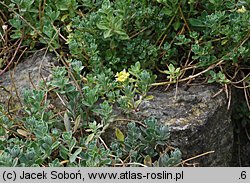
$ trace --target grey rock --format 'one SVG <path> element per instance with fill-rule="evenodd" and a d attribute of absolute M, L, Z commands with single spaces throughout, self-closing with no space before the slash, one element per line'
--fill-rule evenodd
<path fill-rule="evenodd" d="M 22 94 L 25 89 L 31 89 L 38 88 L 39 86 L 39 82 L 43 80 L 46 81 L 51 73 L 50 70 L 53 64 L 53 61 L 54 55 L 50 53 L 46 55 L 44 51 L 38 51 L 30 57 L 26 59 L 20 63 L 10 71 L 6 72 L 1 76 L 0 77 L 0 104 L 4 104 L 9 106 L 9 108 L 17 108 L 17 107 L 21 102 L 22 98 Z"/>
<path fill-rule="evenodd" d="M 177 92 L 175 88 L 164 91 L 155 90 L 150 92 L 149 94 L 154 96 L 153 100 L 142 102 L 139 112 L 130 114 L 130 118 L 136 120 L 142 120 L 151 116 L 155 116 L 159 122 L 168 125 L 171 131 L 171 137 L 168 143 L 175 147 L 177 147 L 182 151 L 183 159 L 188 159 L 207 152 L 214 151 L 214 153 L 199 157 L 187 163 L 196 164 L 199 166 L 228 166 L 232 157 L 233 139 L 233 127 L 231 121 L 231 110 L 227 110 L 227 100 L 225 94 L 222 93 L 213 98 L 213 95 L 221 89 L 217 86 L 213 85 L 198 85 L 196 86 L 192 86 L 187 90 L 183 86 L 178 87 Z M 119 116 L 120 119 L 122 115 L 120 112 L 116 112 Z"/>

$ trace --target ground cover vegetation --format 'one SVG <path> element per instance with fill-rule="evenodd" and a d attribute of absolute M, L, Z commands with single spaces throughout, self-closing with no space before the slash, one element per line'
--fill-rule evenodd
<path fill-rule="evenodd" d="M 238 117 L 245 125 L 250 123 L 249 110 L 250 64 L 249 60 L 250 36 L 250 0 L 240 1 L 232 0 L 120 0 L 6 0 L 0 2 L 0 69 L 0 75 L 10 68 L 13 62 L 35 50 L 43 48 L 47 51 L 54 52 L 59 59 L 60 66 L 53 68 L 51 80 L 45 83 L 40 83 L 40 89 L 26 91 L 23 95 L 22 115 L 8 111 L 6 106 L 0 105 L 0 166 L 176 166 L 183 165 L 180 149 L 168 146 L 169 128 L 160 124 L 152 117 L 141 122 L 131 121 L 127 123 L 127 132 L 123 133 L 119 128 L 113 129 L 116 137 L 111 144 L 107 144 L 102 138 L 110 124 L 116 120 L 113 111 L 116 106 L 126 114 L 135 113 L 139 108 L 143 100 L 150 100 L 153 96 L 147 95 L 150 88 L 160 86 L 168 86 L 172 84 L 187 83 L 197 80 L 202 83 L 217 83 L 221 85 L 221 92 L 226 92 L 230 106 L 232 88 L 236 87 L 244 91 L 246 105 L 241 109 L 245 114 Z M 48 94 L 53 94 L 61 103 L 60 109 L 51 107 L 54 98 L 47 98 Z"/>

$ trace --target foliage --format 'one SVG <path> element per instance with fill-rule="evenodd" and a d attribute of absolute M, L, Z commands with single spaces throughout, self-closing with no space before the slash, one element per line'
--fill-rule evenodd
<path fill-rule="evenodd" d="M 226 84 L 231 83 L 228 80 L 236 79 L 233 72 L 236 68 L 242 68 L 249 67 L 249 17 L 249 0 L 241 1 L 229 0 L 225 2 L 223 1 L 203 1 L 199 2 L 193 1 L 176 1 L 159 0 L 149 1 L 129 0 L 125 1 L 121 0 L 112 1 L 108 0 L 93 1 L 79 0 L 65 0 L 59 3 L 50 0 L 45 3 L 37 0 L 27 1 L 12 0 L 0 5 L 10 17 L 8 21 L 12 28 L 11 39 L 22 39 L 24 45 L 29 45 L 32 49 L 37 43 L 47 45 L 51 50 L 64 49 L 63 43 L 67 43 L 70 54 L 69 57 L 80 61 L 87 71 L 99 74 L 103 72 L 103 69 L 110 69 L 114 72 L 119 72 L 124 69 L 127 69 L 138 61 L 143 69 L 148 68 L 152 70 L 159 68 L 163 70 L 175 67 L 179 68 L 177 73 L 178 77 L 170 75 L 168 78 L 171 82 L 176 82 L 184 76 L 183 72 L 186 72 L 186 66 L 192 66 L 187 69 L 205 70 L 209 68 L 213 81 L 225 84 L 219 79 L 214 78 L 214 72 L 225 77 Z M 173 81 L 172 77 L 179 78 Z M 9 7 L 9 12 L 5 9 Z"/>
<path fill-rule="evenodd" d="M 32 0 L 7 0 L 0 2 L 1 14 L 5 15 L 0 21 L 3 25 L 0 29 L 0 68 L 9 69 L 8 60 L 23 54 L 26 48 L 32 50 L 43 47 L 48 47 L 50 51 L 54 51 L 60 59 L 60 66 L 53 68 L 51 80 L 46 83 L 41 83 L 40 90 L 25 91 L 24 95 L 23 108 L 19 109 L 20 114 L 16 116 L 7 112 L 6 106 L 1 106 L 0 115 L 0 165 L 12 166 L 110 166 L 116 163 L 121 158 L 129 158 L 129 163 L 138 162 L 151 166 L 171 166 L 177 164 L 180 160 L 180 151 L 176 150 L 166 152 L 162 149 L 169 136 L 168 128 L 156 123 L 155 119 L 149 119 L 145 121 L 147 128 L 139 127 L 134 123 L 128 123 L 128 133 L 126 137 L 120 130 L 116 129 L 118 141 L 113 143 L 111 150 L 106 148 L 104 143 L 100 143 L 101 136 L 115 117 L 112 112 L 117 105 L 124 113 L 137 112 L 143 100 L 150 100 L 154 96 L 147 96 L 148 92 L 152 86 L 162 85 L 187 81 L 200 76 L 205 76 L 209 84 L 215 82 L 225 86 L 243 87 L 249 98 L 249 85 L 250 25 L 249 0 L 236 1 L 232 0 L 223 1 L 215 0 L 203 1 L 188 0 L 142 0 L 100 0 L 96 1 L 82 0 L 48 0 L 44 1 Z M 165 75 L 164 82 L 155 79 L 159 72 Z M 109 155 L 115 156 L 114 161 Z M 14 55 L 12 47 L 16 51 Z"/>
<path fill-rule="evenodd" d="M 214 71 L 210 71 L 209 74 L 210 74 L 212 78 L 208 80 L 208 83 L 211 83 L 216 82 L 222 84 L 227 84 L 231 81 L 228 79 L 227 79 L 225 75 L 220 71 L 218 72 L 220 73 L 215 73 Z"/>
<path fill-rule="evenodd" d="M 131 156 L 131 160 L 141 161 L 142 159 L 141 153 L 155 157 L 159 152 L 160 148 L 155 149 L 156 146 L 164 147 L 169 137 L 168 127 L 161 125 L 157 125 L 157 121 L 153 118 L 145 121 L 145 125 L 149 128 L 139 128 L 135 126 L 135 123 L 129 123 L 128 126 L 129 127 L 127 136 L 124 142 L 125 146 L 119 142 L 113 145 L 116 148 L 109 149 L 105 148 L 103 144 L 100 144 L 100 135 L 105 132 L 105 127 L 95 122 L 89 124 L 85 129 L 83 128 L 75 133 L 71 131 L 65 131 L 56 126 L 56 123 L 61 123 L 58 121 L 50 122 L 51 115 L 48 119 L 38 119 L 34 116 L 29 116 L 29 113 L 23 118 L 21 123 L 19 123 L 18 128 L 14 124 L 18 122 L 10 121 L 1 111 L 0 116 L 1 123 L 0 130 L 1 134 L 0 159 L 0 166 L 16 167 L 25 166 L 33 167 L 36 166 L 49 166 L 53 167 L 64 166 L 80 166 L 89 167 L 112 166 L 116 166 L 119 158 L 122 158 L 120 153 L 125 150 L 126 152 L 133 153 Z M 164 162 L 158 165 L 161 166 L 165 166 L 174 165 L 171 159 L 178 159 L 174 162 L 177 164 L 181 159 L 179 150 L 176 150 L 169 155 L 164 155 L 165 159 L 160 158 L 158 162 Z M 133 143 L 138 134 L 141 141 L 142 142 L 135 145 Z M 137 154 L 135 148 L 138 144 L 140 146 Z M 15 134 L 20 138 L 13 137 L 13 131 L 16 130 Z M 75 135 L 82 132 L 80 131 L 84 130 L 84 135 Z M 35 112 L 43 112 L 43 108 L 41 108 Z M 36 106 L 30 107 L 35 111 Z"/>
<path fill-rule="evenodd" d="M 178 164 L 181 160 L 181 153 L 178 148 L 171 151 L 165 151 L 164 149 L 168 141 L 170 134 L 168 126 L 165 126 L 156 122 L 158 121 L 153 117 L 144 120 L 146 127 L 141 126 L 140 129 L 134 122 L 128 123 L 127 128 L 128 128 L 127 137 L 124 139 L 117 135 L 117 141 L 112 143 L 111 148 L 118 152 L 118 157 L 127 159 L 130 162 L 142 162 L 149 166 L 173 166 Z M 153 159 L 157 159 L 158 160 L 152 163 Z"/>

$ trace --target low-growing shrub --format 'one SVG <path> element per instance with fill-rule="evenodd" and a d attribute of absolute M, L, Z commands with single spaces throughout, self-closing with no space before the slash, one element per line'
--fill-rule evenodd
<path fill-rule="evenodd" d="M 0 150 L 0 164 L 6 166 L 115 166 L 117 162 L 132 163 L 136 162 L 143 163 L 149 166 L 168 166 L 178 164 L 180 160 L 180 151 L 175 151 L 163 153 L 163 143 L 168 137 L 167 127 L 156 125 L 156 121 L 151 119 L 145 121 L 147 128 L 140 128 L 133 123 L 128 124 L 128 133 L 126 137 L 116 129 L 118 140 L 112 143 L 112 148 L 107 148 L 101 139 L 101 135 L 113 120 L 113 107 L 118 106 L 125 114 L 137 111 L 142 101 L 152 99 L 147 94 L 152 86 L 167 85 L 182 82 L 189 82 L 199 77 L 208 83 L 219 82 L 228 95 L 231 86 L 242 88 L 245 92 L 247 104 L 249 95 L 250 16 L 249 9 L 249 0 L 236 1 L 232 0 L 223 1 L 217 0 L 202 1 L 188 0 L 100 0 L 96 1 L 82 0 L 44 1 L 32 0 L 9 0 L 0 2 L 0 13 L 4 15 L 0 20 L 3 25 L 0 30 L 0 68 L 7 70 L 10 66 L 8 59 L 12 62 L 13 58 L 21 56 L 25 50 L 46 47 L 57 54 L 61 65 L 53 69 L 51 80 L 46 83 L 41 83 L 40 90 L 27 91 L 24 95 L 24 104 L 17 114 L 8 113 L 5 106 L 1 106 L 0 127 L 1 139 Z M 137 138 L 138 145 L 130 144 Z M 135 132 L 141 135 L 134 136 Z M 15 51 L 13 57 L 13 47 Z"/>

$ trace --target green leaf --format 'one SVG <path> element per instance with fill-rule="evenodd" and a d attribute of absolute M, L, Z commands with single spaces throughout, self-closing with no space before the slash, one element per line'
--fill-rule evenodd
<path fill-rule="evenodd" d="M 111 4 L 109 0 L 103 0 L 102 7 L 102 9 L 107 9 L 111 7 Z"/>
<path fill-rule="evenodd" d="M 95 135 L 95 133 L 92 133 L 89 135 L 88 136 L 85 143 L 88 144 L 89 144 L 90 141 L 92 141 Z"/>
<path fill-rule="evenodd" d="M 148 154 L 144 159 L 144 165 L 148 166 L 149 167 L 153 166 L 152 165 L 152 160 L 150 156 Z"/>
<path fill-rule="evenodd" d="M 75 161 L 78 155 L 82 152 L 82 148 L 80 146 L 70 157 L 70 159 L 69 157 L 70 163 L 76 162 Z"/>
<path fill-rule="evenodd" d="M 170 73 L 174 73 L 175 69 L 176 68 L 172 65 L 174 64 L 170 64 L 168 67 Z"/>
<path fill-rule="evenodd" d="M 102 22 L 98 23 L 95 25 L 101 30 L 108 30 L 109 28 L 109 27 L 108 23 Z"/>
<path fill-rule="evenodd" d="M 181 24 L 180 20 L 176 21 L 173 25 L 175 31 L 176 31 L 180 28 Z"/>
<path fill-rule="evenodd" d="M 114 34 L 112 34 L 112 30 L 110 29 L 109 29 L 105 31 L 104 30 L 103 36 L 105 39 L 110 37 Z"/>
<path fill-rule="evenodd" d="M 64 117 L 64 125 L 67 132 L 71 130 L 71 126 L 69 118 L 67 112 L 65 112 Z"/>
<path fill-rule="evenodd" d="M 60 151 L 59 152 L 60 156 L 63 160 L 67 160 L 68 158 L 68 152 L 69 152 L 67 148 L 65 146 L 61 145 L 60 147 Z"/>
<path fill-rule="evenodd" d="M 35 0 L 25 0 L 27 1 L 23 1 L 23 3 L 24 7 L 28 8 L 33 4 Z"/>
<path fill-rule="evenodd" d="M 128 34 L 123 30 L 121 29 L 117 29 L 113 31 L 119 35 L 123 35 L 123 36 Z"/>
<path fill-rule="evenodd" d="M 60 142 L 58 141 L 56 141 L 52 144 L 51 149 L 53 150 L 57 148 L 60 144 Z"/>
<path fill-rule="evenodd" d="M 13 31 L 16 32 L 10 36 L 12 39 L 18 39 L 22 37 L 22 35 L 21 31 L 17 30 Z"/>
<path fill-rule="evenodd" d="M 155 97 L 153 95 L 149 95 L 145 97 L 144 100 L 151 100 Z"/>
<path fill-rule="evenodd" d="M 229 41 L 225 39 L 226 40 L 222 40 L 221 45 L 224 45 Z"/>
<path fill-rule="evenodd" d="M 16 167 L 18 163 L 19 158 L 18 160 L 18 158 L 14 158 L 14 159 L 11 166 L 14 167 Z"/>
<path fill-rule="evenodd" d="M 189 18 L 189 21 L 192 26 L 203 27 L 204 25 L 204 24 L 201 20 L 193 18 Z"/>
<path fill-rule="evenodd" d="M 210 3 L 215 4 L 215 0 L 209 0 Z"/>
<path fill-rule="evenodd" d="M 142 101 L 142 99 L 138 99 L 140 100 L 135 101 L 135 103 L 133 107 L 136 108 L 138 108 Z"/>
<path fill-rule="evenodd" d="M 129 40 L 130 38 L 126 33 L 125 35 L 121 35 L 118 37 L 122 40 Z"/>
<path fill-rule="evenodd" d="M 221 58 L 224 60 L 230 60 L 230 56 L 226 55 L 225 55 Z"/>
<path fill-rule="evenodd" d="M 69 151 L 71 152 L 75 146 L 77 142 L 75 137 L 73 137 L 70 141 L 68 145 L 69 147 Z"/>
<path fill-rule="evenodd" d="M 63 140 L 69 141 L 70 139 L 71 141 L 72 135 L 71 131 L 67 132 L 65 132 L 62 134 Z"/>
<path fill-rule="evenodd" d="M 167 7 L 165 7 L 162 9 L 164 13 L 165 14 L 169 16 L 171 16 L 173 14 L 173 10 Z"/>
<path fill-rule="evenodd" d="M 21 19 L 20 20 L 19 16 L 15 16 L 15 17 L 12 18 L 14 19 L 10 19 L 9 22 L 11 25 L 12 26 L 15 28 L 17 28 L 15 29 L 21 31 L 18 29 L 21 29 L 23 27 Z"/>
<path fill-rule="evenodd" d="M 77 130 L 80 124 L 81 119 L 81 115 L 78 115 L 75 121 L 75 124 L 73 129 L 73 133 L 75 133 Z"/>
<path fill-rule="evenodd" d="M 119 140 L 117 141 L 124 142 L 124 134 L 119 130 L 121 129 L 116 128 L 115 130 L 116 138 Z"/>

